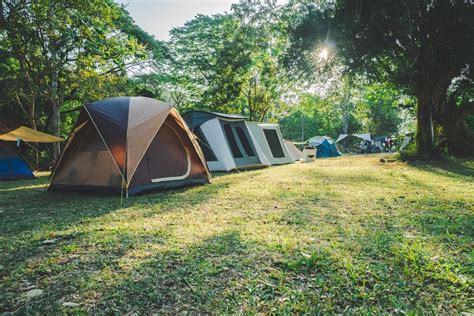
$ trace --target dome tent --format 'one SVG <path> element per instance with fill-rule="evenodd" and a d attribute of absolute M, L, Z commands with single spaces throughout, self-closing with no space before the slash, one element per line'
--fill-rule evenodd
<path fill-rule="evenodd" d="M 325 136 L 317 136 L 310 138 L 307 142 L 308 146 L 316 147 L 317 151 L 317 158 L 335 157 L 340 156 L 341 156 L 341 154 L 338 149 L 336 143 L 332 138 Z"/>
<path fill-rule="evenodd" d="M 365 133 L 361 134 L 340 134 L 336 142 L 343 153 L 355 153 L 362 154 L 382 152 L 383 150 L 379 143 L 377 146 L 375 139 L 373 139 L 370 133 Z"/>
<path fill-rule="evenodd" d="M 209 174 L 201 151 L 194 136 L 175 109 L 170 105 L 153 99 L 142 97 L 117 97 L 91 103 L 83 107 L 52 174 L 49 189 L 51 191 L 103 191 L 133 195 L 150 189 L 170 188 L 188 185 L 210 183 Z"/>
<path fill-rule="evenodd" d="M 0 140 L 0 180 L 3 181 L 7 180 L 28 179 L 36 179 L 31 168 L 27 162 L 6 142 Z"/>

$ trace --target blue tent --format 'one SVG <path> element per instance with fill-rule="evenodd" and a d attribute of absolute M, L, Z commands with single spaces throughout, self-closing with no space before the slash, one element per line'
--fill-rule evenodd
<path fill-rule="evenodd" d="M 6 142 L 0 141 L 0 180 L 30 179 L 34 179 L 35 177 L 31 169 L 26 161 L 13 149 L 9 146 Z"/>
<path fill-rule="evenodd" d="M 317 158 L 335 157 L 340 156 L 341 156 L 341 154 L 338 149 L 336 143 L 332 138 L 325 136 L 315 136 L 308 140 L 307 143 L 309 146 L 316 147 L 317 149 Z"/>

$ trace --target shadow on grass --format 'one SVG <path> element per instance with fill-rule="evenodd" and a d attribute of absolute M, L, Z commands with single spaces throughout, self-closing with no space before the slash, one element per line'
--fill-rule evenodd
<path fill-rule="evenodd" d="M 445 292 L 436 297 L 427 285 L 435 285 L 447 291 L 452 284 L 449 280 L 432 278 L 431 273 L 443 273 L 444 266 L 429 268 L 427 272 L 418 270 L 427 256 L 420 247 L 405 246 L 395 235 L 393 230 L 372 232 L 355 237 L 355 245 L 367 248 L 363 256 L 346 257 L 338 254 L 332 247 L 316 246 L 307 255 L 298 249 L 287 251 L 276 251 L 268 245 L 257 244 L 243 239 L 237 231 L 227 231 L 179 251 L 162 253 L 147 259 L 132 271 L 124 275 L 117 271 L 117 283 L 104 289 L 104 284 L 97 284 L 97 290 L 104 294 L 87 312 L 116 312 L 201 313 L 207 313 L 219 311 L 223 313 L 343 313 L 380 311 L 389 312 L 417 310 L 434 311 L 433 306 L 437 306 L 447 298 Z M 410 259 L 413 251 L 421 258 Z M 448 312 L 452 306 L 442 306 Z"/>
<path fill-rule="evenodd" d="M 19 190 L 9 191 L 2 191 L 0 187 L 0 193 L 3 197 L 0 201 L 0 227 L 3 237 L 21 234 L 25 232 L 48 228 L 59 230 L 76 223 L 83 223 L 115 211 L 130 208 L 145 208 L 155 204 L 162 205 L 161 211 L 171 211 L 174 206 L 184 207 L 199 203 L 203 203 L 220 191 L 228 187 L 229 183 L 221 183 L 211 185 L 188 187 L 151 193 L 122 199 L 118 196 L 106 195 L 96 195 L 48 192 L 28 187 L 17 187 Z M 9 188 L 13 188 L 13 184 L 9 184 Z"/>
<path fill-rule="evenodd" d="M 67 194 L 43 192 L 28 188 L 12 191 L 2 192 L 0 202 L 0 277 L 6 277 L 11 274 L 14 269 L 22 267 L 25 263 L 38 257 L 46 257 L 51 253 L 63 248 L 67 250 L 69 246 L 79 244 L 89 234 L 82 231 L 90 225 L 99 226 L 94 224 L 100 218 L 111 213 L 117 213 L 123 210 L 133 209 L 130 215 L 130 220 L 133 220 L 133 216 L 144 217 L 150 217 L 169 212 L 182 212 L 191 207 L 207 201 L 220 191 L 228 187 L 228 183 L 224 182 L 212 185 L 178 189 L 171 191 L 160 192 L 124 199 L 122 204 L 120 197 L 112 196 L 98 196 Z M 54 240 L 54 244 L 49 246 L 43 244 L 45 240 Z M 114 232 L 113 238 L 120 238 L 121 232 Z M 25 182 L 20 184 L 31 184 L 31 182 Z M 111 240 L 110 245 L 117 244 Z M 6 184 L 11 188 L 14 184 Z"/>
<path fill-rule="evenodd" d="M 428 163 L 413 162 L 409 164 L 414 167 L 422 170 L 427 171 L 440 175 L 458 178 L 463 177 L 474 177 L 474 167 L 471 166 L 466 162 L 462 160 L 448 159 L 439 160 L 434 160 Z"/>
<path fill-rule="evenodd" d="M 46 195 L 28 190 L 19 190 L 20 208 L 32 208 L 23 211 L 34 223 L 24 223 L 23 214 L 15 214 L 14 195 L 6 194 L 8 201 L 0 205 L 12 218 L 0 223 L 2 231 L 9 231 L 8 237 L 2 239 L 2 254 L 14 254 L 21 259 L 6 264 L 0 289 L 0 306 L 0 311 L 16 310 L 20 313 L 58 314 L 72 311 L 62 306 L 63 301 L 82 303 L 76 308 L 79 313 L 157 313 L 161 314 L 190 313 L 272 313 L 279 314 L 358 313 L 362 314 L 426 312 L 451 314 L 465 310 L 469 292 L 459 276 L 468 263 L 459 263 L 457 255 L 436 258 L 439 254 L 429 249 L 444 250 L 427 232 L 433 231 L 434 238 L 448 238 L 452 232 L 461 235 L 463 221 L 468 226 L 473 217 L 456 211 L 467 207 L 467 202 L 412 197 L 397 200 L 399 210 L 389 211 L 389 202 L 376 199 L 385 195 L 387 191 L 381 190 L 369 200 L 378 201 L 375 207 L 379 208 L 375 216 L 362 216 L 354 223 L 351 216 L 338 216 L 348 210 L 331 207 L 342 205 L 330 203 L 339 196 L 325 195 L 324 187 L 295 196 L 283 192 L 298 192 L 298 187 L 287 189 L 279 186 L 275 193 L 275 199 L 287 199 L 296 207 L 283 210 L 275 220 L 298 231 L 302 239 L 311 236 L 311 229 L 324 231 L 328 235 L 324 243 L 313 241 L 304 245 L 286 245 L 277 241 L 269 244 L 255 242 L 249 234 L 245 236 L 222 223 L 221 232 L 204 240 L 197 240 L 192 244 L 179 245 L 180 233 L 188 227 L 165 227 L 156 231 L 106 227 L 107 231 L 89 231 L 103 228 L 92 225 L 78 235 L 68 235 L 71 227 L 85 221 L 92 222 L 107 214 L 129 208 L 136 209 L 125 214 L 132 221 L 135 215 L 150 217 L 168 212 L 185 212 L 187 207 L 197 206 L 243 179 L 232 175 L 210 186 L 146 195 L 129 199 L 122 206 L 116 197 L 97 197 L 62 195 Z M 312 185 L 321 184 L 324 178 L 332 184 L 354 184 L 361 191 L 387 184 L 391 181 L 381 182 L 376 173 L 363 175 L 333 175 L 322 173 L 309 175 Z M 24 291 L 23 278 L 45 289 L 45 295 L 23 307 L 16 299 Z M 65 234 L 54 247 L 38 249 L 38 242 L 55 230 Z M 403 178 L 398 185 L 405 185 L 407 191 L 418 185 L 416 179 L 409 183 Z M 454 252 L 461 248 L 469 249 L 473 238 L 468 236 L 460 247 L 455 246 Z M 47 210 L 52 204 L 55 208 L 44 218 L 35 213 Z M 315 205 L 326 210 L 322 218 Z M 415 236 L 404 236 L 407 231 L 414 231 Z M 15 221 L 21 221 L 15 235 Z M 434 216 L 433 224 L 427 222 Z"/>

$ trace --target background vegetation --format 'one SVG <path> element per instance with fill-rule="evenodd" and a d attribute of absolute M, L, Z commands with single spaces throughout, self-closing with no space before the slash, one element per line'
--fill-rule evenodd
<path fill-rule="evenodd" d="M 425 130 L 423 150 L 428 154 L 434 147 L 452 154 L 472 153 L 472 55 L 472 5 L 463 1 L 455 1 L 446 6 L 442 0 L 427 4 L 422 1 L 403 1 L 406 12 L 402 15 L 385 0 L 375 5 L 354 1 L 290 1 L 287 5 L 279 6 L 272 0 L 243 0 L 233 5 L 229 13 L 208 16 L 200 15 L 171 31 L 171 39 L 167 42 L 158 41 L 137 26 L 125 8 L 110 0 L 78 1 L 41 0 L 33 3 L 28 1 L 0 1 L 0 109 L 2 116 L 39 130 L 66 137 L 77 115 L 75 109 L 88 102 L 116 95 L 142 95 L 169 101 L 181 111 L 199 109 L 245 114 L 252 120 L 279 122 L 286 138 L 297 142 L 318 134 L 336 137 L 339 133 L 366 132 L 382 136 Z M 424 88 L 427 92 L 421 95 L 417 85 L 446 61 L 452 66 L 442 79 Z M 423 103 L 431 118 L 420 121 L 420 101 L 422 97 L 433 101 Z M 50 154 L 44 146 L 43 156 L 58 154 L 58 146 Z M 449 51 L 441 50 L 448 44 Z"/>

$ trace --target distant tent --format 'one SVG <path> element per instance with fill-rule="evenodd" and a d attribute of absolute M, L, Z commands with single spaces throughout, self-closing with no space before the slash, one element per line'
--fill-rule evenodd
<path fill-rule="evenodd" d="M 293 158 L 293 160 L 298 161 L 303 159 L 303 154 L 292 142 L 285 140 L 284 143 L 287 149 Z"/>
<path fill-rule="evenodd" d="M 247 124 L 252 134 L 268 160 L 272 165 L 276 165 L 294 163 L 295 161 L 286 147 L 283 140 L 280 129 L 278 124 L 272 124 L 252 122 L 248 122 Z"/>
<path fill-rule="evenodd" d="M 117 97 L 91 103 L 83 107 L 52 175 L 49 190 L 54 191 L 102 191 L 132 195 L 148 190 L 178 187 L 188 185 L 210 183 L 209 174 L 201 151 L 194 136 L 175 109 L 170 105 L 153 99 L 142 97 Z"/>
<path fill-rule="evenodd" d="M 5 180 L 30 179 L 34 179 L 35 177 L 32 170 L 28 164 L 7 142 L 0 141 L 0 180 L 4 181 Z"/>
<path fill-rule="evenodd" d="M 315 136 L 308 140 L 307 143 L 309 146 L 316 147 L 317 151 L 317 158 L 335 157 L 340 156 L 341 156 L 341 154 L 338 149 L 336 143 L 332 138 L 325 136 Z"/>
<path fill-rule="evenodd" d="M 342 140 L 348 137 L 349 136 L 351 135 L 349 134 L 340 134 L 336 140 L 336 144 L 337 143 Z"/>
<path fill-rule="evenodd" d="M 344 153 L 372 153 L 384 151 L 380 145 L 376 145 L 375 142 L 370 133 L 365 133 L 363 134 L 340 134 L 336 142 Z"/>
<path fill-rule="evenodd" d="M 404 140 L 401 142 L 399 150 L 404 150 L 413 142 L 414 138 L 414 133 L 408 133 L 402 136 Z"/>
<path fill-rule="evenodd" d="M 336 143 L 340 142 L 341 140 L 345 139 L 350 136 L 356 137 L 361 139 L 364 140 L 368 141 L 372 141 L 372 138 L 370 133 L 366 133 L 364 134 L 340 134 L 336 141 Z"/>
<path fill-rule="evenodd" d="M 14 145 L 11 143 L 17 143 L 17 147 L 21 141 L 39 143 L 49 143 L 58 142 L 62 140 L 61 138 L 37 131 L 22 125 L 8 121 L 4 119 L 0 119 L 0 180 L 32 179 L 36 178 L 35 177 L 31 168 L 25 159 L 21 157 L 19 153 L 14 149 Z"/>
<path fill-rule="evenodd" d="M 228 171 L 236 169 L 245 169 L 268 166 L 271 164 L 266 157 L 250 130 L 244 116 L 201 111 L 190 111 L 183 114 L 183 118 L 198 138 L 208 166 L 211 171 Z"/>

